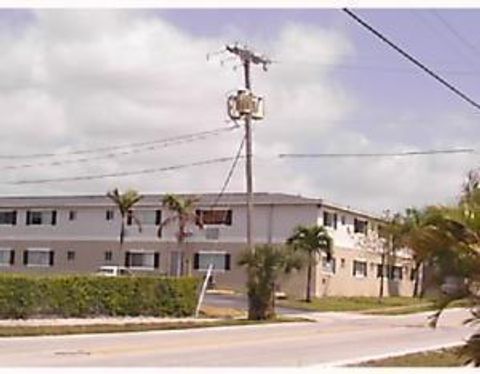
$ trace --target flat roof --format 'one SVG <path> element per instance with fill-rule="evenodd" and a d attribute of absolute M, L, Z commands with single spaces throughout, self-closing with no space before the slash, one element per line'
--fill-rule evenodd
<path fill-rule="evenodd" d="M 0 207 L 8 208 L 12 207 L 27 208 L 62 207 L 84 207 L 107 206 L 113 206 L 112 201 L 105 195 L 61 195 L 27 196 L 6 196 L 0 197 Z M 321 206 L 379 220 L 382 219 L 377 215 L 354 209 L 334 203 L 318 198 L 310 198 L 297 195 L 281 193 L 258 192 L 254 194 L 254 205 L 292 205 Z M 187 193 L 174 194 L 184 198 L 198 197 L 200 200 L 198 205 L 202 207 L 213 205 L 217 201 L 217 206 L 225 206 L 246 205 L 246 194 L 237 192 L 223 194 L 218 200 L 218 198 L 218 193 L 201 193 L 197 194 Z M 137 204 L 139 207 L 156 205 L 160 206 L 163 198 L 167 194 L 141 194 L 144 198 Z"/>

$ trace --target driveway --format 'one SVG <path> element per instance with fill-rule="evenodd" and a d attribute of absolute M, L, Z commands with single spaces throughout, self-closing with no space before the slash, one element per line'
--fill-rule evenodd
<path fill-rule="evenodd" d="M 208 305 L 218 307 L 231 308 L 246 311 L 248 308 L 248 303 L 247 296 L 242 294 L 226 295 L 210 294 L 206 294 L 204 300 L 204 305 Z M 303 309 L 299 309 L 280 307 L 276 307 L 275 309 L 278 314 L 287 315 L 296 315 L 300 313 L 309 313 L 309 311 Z"/>

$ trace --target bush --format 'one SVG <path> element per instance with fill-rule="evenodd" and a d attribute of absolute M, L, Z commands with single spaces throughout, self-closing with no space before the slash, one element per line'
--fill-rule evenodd
<path fill-rule="evenodd" d="M 72 275 L 52 276 L 8 275 L 0 275 L 0 318 L 22 318 L 52 316 L 65 317 L 114 316 L 174 316 L 178 317 L 192 315 L 195 309 L 198 280 L 194 278 L 136 277 L 108 277 Z"/>

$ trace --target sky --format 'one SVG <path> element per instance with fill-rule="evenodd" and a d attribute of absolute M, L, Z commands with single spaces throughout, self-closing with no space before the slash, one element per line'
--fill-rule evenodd
<path fill-rule="evenodd" d="M 253 91 L 266 99 L 266 117 L 253 125 L 255 191 L 280 192 L 315 197 L 376 213 L 409 207 L 455 202 L 467 171 L 478 166 L 478 154 L 447 155 L 366 159 L 279 159 L 279 153 L 301 153 L 398 152 L 451 148 L 480 148 L 479 110 L 460 99 L 369 33 L 337 9 L 246 9 L 14 10 L 0 9 L 0 167 L 3 177 L 0 186 L 1 195 L 102 194 L 115 187 L 134 188 L 142 193 L 187 192 L 219 192 L 224 182 L 232 161 L 169 171 L 87 180 L 20 184 L 16 182 L 139 171 L 235 155 L 243 136 L 242 129 L 227 131 L 192 142 L 134 152 L 132 147 L 117 149 L 115 153 L 69 153 L 84 150 L 153 141 L 191 133 L 229 127 L 225 104 L 227 96 L 243 85 L 243 76 L 237 61 L 221 51 L 227 43 L 241 42 L 274 60 L 266 73 L 258 65 L 252 68 Z M 480 100 L 480 9 L 387 9 L 356 9 L 357 13 L 389 38 L 476 100 Z M 240 160 L 227 191 L 245 191 L 244 160 Z"/>

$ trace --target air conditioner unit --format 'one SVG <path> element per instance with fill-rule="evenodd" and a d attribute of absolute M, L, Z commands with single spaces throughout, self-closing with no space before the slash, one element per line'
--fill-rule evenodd
<path fill-rule="evenodd" d="M 220 229 L 218 228 L 214 228 L 210 227 L 205 229 L 205 238 L 208 240 L 218 240 L 220 235 Z"/>

